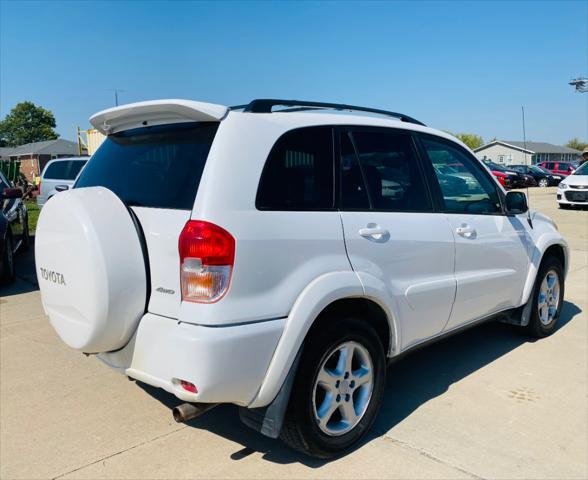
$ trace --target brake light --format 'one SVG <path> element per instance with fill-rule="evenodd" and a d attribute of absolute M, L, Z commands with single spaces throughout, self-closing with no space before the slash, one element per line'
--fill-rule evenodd
<path fill-rule="evenodd" d="M 217 225 L 203 221 L 189 220 L 180 234 L 179 244 L 181 288 L 183 301 L 206 303 L 212 303 L 218 301 L 228 291 L 234 263 L 235 241 L 231 234 Z"/>

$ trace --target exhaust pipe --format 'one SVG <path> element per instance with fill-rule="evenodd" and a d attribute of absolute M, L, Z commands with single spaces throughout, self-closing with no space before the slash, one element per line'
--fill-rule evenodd
<path fill-rule="evenodd" d="M 172 412 L 174 420 L 179 423 L 181 422 L 185 422 L 189 420 L 200 416 L 212 409 L 218 405 L 217 403 L 185 403 L 173 408 Z"/>

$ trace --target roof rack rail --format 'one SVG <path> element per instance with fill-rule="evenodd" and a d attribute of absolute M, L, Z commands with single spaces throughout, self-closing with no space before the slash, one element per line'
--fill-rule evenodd
<path fill-rule="evenodd" d="M 344 104 L 308 101 L 275 99 L 254 99 L 249 104 L 230 107 L 231 110 L 241 110 L 252 113 L 272 113 L 273 106 L 298 107 L 289 109 L 281 110 L 281 112 L 286 112 L 321 109 L 346 110 L 374 113 L 397 118 L 402 121 L 425 126 L 425 124 L 409 116 L 399 113 L 383 110 Z"/>

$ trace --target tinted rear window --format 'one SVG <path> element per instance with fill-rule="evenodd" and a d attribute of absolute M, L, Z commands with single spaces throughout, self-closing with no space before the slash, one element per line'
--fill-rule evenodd
<path fill-rule="evenodd" d="M 111 190 L 128 205 L 161 208 L 191 210 L 193 205 L 208 154 L 218 127 L 218 123 L 190 123 L 141 128 L 111 135 L 105 140 L 79 177 L 76 188 L 96 186 L 102 186 Z"/>
<path fill-rule="evenodd" d="M 264 168 L 259 185 L 256 202 L 257 208 L 263 210 L 323 210 L 333 208 L 333 195 L 334 171 L 332 129 L 328 127 L 308 127 L 287 132 L 274 145 Z"/>
<path fill-rule="evenodd" d="M 55 179 L 62 180 L 74 180 L 86 162 L 85 160 L 66 160 L 62 161 L 57 161 L 50 164 L 47 168 L 43 176 L 43 178 L 51 180 Z"/>

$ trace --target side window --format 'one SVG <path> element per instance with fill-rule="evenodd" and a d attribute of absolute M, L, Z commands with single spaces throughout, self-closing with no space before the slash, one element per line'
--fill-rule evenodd
<path fill-rule="evenodd" d="M 370 206 L 367 191 L 361 169 L 349 133 L 343 132 L 340 138 L 340 143 L 341 185 L 341 205 L 343 209 L 356 210 L 369 210 Z"/>
<path fill-rule="evenodd" d="M 70 167 L 67 178 L 70 180 L 74 180 L 86 162 L 84 161 L 71 161 Z"/>
<path fill-rule="evenodd" d="M 493 181 L 485 175 L 476 161 L 458 149 L 445 143 L 427 138 L 423 138 L 423 144 L 432 163 L 441 189 L 445 206 L 445 211 L 455 213 L 488 214 L 501 212 L 501 206 L 497 190 Z"/>
<path fill-rule="evenodd" d="M 261 177 L 256 200 L 256 208 L 264 210 L 322 210 L 334 208 L 334 172 L 332 130 L 330 127 L 311 127 L 291 131 L 283 135 L 276 143 L 272 149 L 266 163 Z"/>
<path fill-rule="evenodd" d="M 348 145 L 346 153 L 345 142 L 342 142 L 342 204 L 344 208 L 366 208 L 365 189 L 371 209 L 387 211 L 432 211 L 432 207 L 411 135 L 389 131 L 366 131 L 359 130 L 352 133 L 357 155 L 354 161 Z"/>
<path fill-rule="evenodd" d="M 58 179 L 62 180 L 67 178 L 67 172 L 69 165 L 69 161 L 56 161 L 48 166 L 43 176 L 46 179 Z"/>

